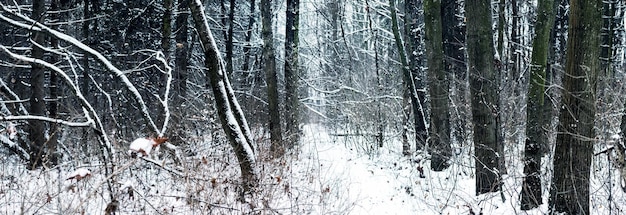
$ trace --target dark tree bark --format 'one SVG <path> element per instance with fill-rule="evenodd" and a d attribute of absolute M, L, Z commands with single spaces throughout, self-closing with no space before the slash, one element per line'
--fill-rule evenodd
<path fill-rule="evenodd" d="M 239 119 L 241 110 L 237 103 L 229 83 L 228 78 L 225 73 L 224 63 L 221 57 L 203 11 L 204 8 L 199 0 L 195 0 L 189 5 L 205 56 L 205 65 L 207 68 L 207 75 L 210 80 L 212 90 L 215 96 L 216 107 L 224 131 L 234 151 L 239 163 L 242 174 L 244 190 L 249 192 L 254 187 L 258 186 L 259 179 L 253 145 L 250 141 L 249 137 L 245 130 L 249 131 L 245 119 Z"/>
<path fill-rule="evenodd" d="M 474 143 L 475 157 L 476 195 L 496 191 L 500 189 L 501 178 L 498 172 L 499 162 L 500 156 L 496 153 L 498 145 L 502 141 L 497 139 L 499 131 L 497 123 L 498 113 L 498 83 L 496 71 L 494 67 L 494 55 L 491 13 L 489 0 L 465 0 L 465 7 L 467 22 L 467 37 L 468 65 L 470 73 L 470 84 L 472 112 L 472 116 L 474 127 Z"/>
<path fill-rule="evenodd" d="M 600 37 L 602 0 L 571 0 L 570 5 L 570 11 L 565 74 L 563 80 L 564 90 L 562 107 L 559 113 L 559 122 L 553 165 L 554 170 L 552 184 L 550 188 L 550 195 L 549 206 L 551 213 L 584 214 L 589 214 L 589 187 L 591 160 L 595 141 L 594 122 L 596 111 L 595 103 L 596 95 L 596 85 L 599 72 Z"/>
<path fill-rule="evenodd" d="M 544 98 L 545 90 L 546 71 L 548 56 L 550 32 L 554 23 L 554 4 L 553 0 L 540 0 L 537 12 L 538 17 L 535 26 L 535 35 L 533 45 L 530 80 L 528 88 L 526 135 L 524 151 L 524 172 L 525 176 L 522 188 L 520 204 L 522 210 L 529 210 L 538 207 L 542 202 L 541 173 L 541 150 L 542 148 L 541 143 L 547 142 L 547 136 L 543 129 L 542 119 L 544 115 L 542 108 L 545 102 Z"/>
<path fill-rule="evenodd" d="M 242 68 L 243 72 L 249 72 L 250 68 L 250 64 L 251 48 L 252 36 L 254 31 L 254 25 L 256 18 L 255 20 L 256 14 L 255 16 L 256 1 L 254 0 L 250 0 L 250 16 L 248 22 L 248 27 L 247 32 L 245 36 L 245 40 L 247 44 L 243 47 L 243 50 L 244 56 Z"/>
<path fill-rule="evenodd" d="M 29 133 L 30 159 L 29 168 L 36 168 L 48 164 L 47 151 L 45 134 L 46 130 L 46 126 L 43 121 L 35 120 L 29 120 Z M 33 63 L 32 65 L 30 81 L 31 87 L 30 103 L 29 114 L 36 116 L 46 116 L 46 108 L 44 99 L 45 95 L 44 77 L 45 73 L 45 68 L 38 64 Z M 39 22 L 44 22 L 44 17 L 46 8 L 44 0 L 34 0 L 32 5 L 33 9 L 31 18 Z M 40 32 L 32 32 L 32 40 L 39 45 L 45 46 L 45 34 Z M 43 59 L 45 51 L 36 45 L 32 45 L 32 57 L 36 59 Z"/>
<path fill-rule="evenodd" d="M 187 93 L 187 68 L 189 64 L 189 30 L 188 21 L 189 17 L 187 12 L 189 4 L 189 0 L 178 0 L 178 14 L 175 21 L 176 30 L 176 34 L 175 38 L 176 42 L 176 49 L 175 53 L 176 59 L 175 63 L 176 65 L 173 76 L 173 92 L 175 96 L 175 101 L 180 101 L 184 98 Z"/>
<path fill-rule="evenodd" d="M 447 75 L 444 69 L 444 60 L 443 43 L 442 39 L 443 35 L 441 11 L 441 1 L 435 0 L 424 0 L 424 6 L 425 39 L 428 70 L 428 75 L 430 98 L 430 113 L 429 152 L 431 155 L 431 168 L 435 171 L 441 171 L 445 169 L 449 166 L 448 161 L 451 154 L 449 120 L 449 97 L 448 99 L 449 84 Z"/>
<path fill-rule="evenodd" d="M 175 134 L 170 136 L 170 142 L 178 145 L 185 143 L 186 135 L 188 130 L 185 126 L 185 109 L 182 105 L 185 101 L 187 93 L 187 83 L 189 60 L 191 54 L 190 51 L 188 15 L 189 0 L 179 0 L 177 7 L 178 12 L 174 22 L 175 26 L 175 51 L 174 49 L 175 63 L 174 69 L 172 72 L 172 84 L 170 108 L 173 110 L 172 119 L 173 129 L 169 130 Z"/>
<path fill-rule="evenodd" d="M 421 42 L 421 34 L 419 26 L 419 13 L 421 6 L 421 1 L 413 0 L 406 0 L 405 5 L 407 13 L 405 19 L 405 27 L 407 40 L 406 43 L 406 50 L 400 35 L 395 4 L 395 0 L 390 0 L 390 6 L 392 22 L 392 29 L 394 36 L 396 47 L 398 50 L 400 61 L 402 65 L 403 83 L 408 92 L 405 96 L 409 95 L 411 103 L 411 108 L 413 113 L 415 130 L 416 151 L 424 150 L 426 143 L 428 133 L 426 129 L 426 122 L 424 110 L 425 96 L 423 82 L 421 78 L 423 72 L 420 67 L 422 63 L 418 47 Z"/>
<path fill-rule="evenodd" d="M 269 122 L 271 144 L 270 149 L 276 158 L 283 155 L 285 148 L 282 135 L 280 118 L 279 103 L 277 78 L 275 62 L 275 53 L 273 36 L 272 19 L 271 0 L 261 0 L 260 7 L 263 28 L 262 31 L 262 37 L 264 42 L 263 53 L 263 62 L 267 85 Z"/>
<path fill-rule="evenodd" d="M 161 31 L 162 31 L 161 46 L 166 57 L 166 59 L 169 59 L 171 46 L 172 25 L 172 15 L 173 1 L 175 0 L 164 0 L 163 3 L 164 10 L 162 18 L 162 22 Z"/>
<path fill-rule="evenodd" d="M 465 37 L 463 23 L 459 17 L 459 13 L 463 6 L 457 3 L 458 0 L 442 0 L 442 23 L 444 58 L 444 69 L 450 73 L 450 79 L 454 81 L 453 85 L 456 89 L 456 99 L 453 100 L 458 104 L 453 111 L 455 119 L 454 128 L 455 137 L 462 145 L 466 140 L 465 134 L 467 125 L 469 124 L 467 119 L 470 114 L 466 96 L 467 72 L 465 64 L 465 55 L 464 51 Z"/>
<path fill-rule="evenodd" d="M 300 118 L 299 83 L 299 65 L 298 61 L 299 55 L 299 51 L 298 47 L 299 41 L 299 0 L 287 0 L 285 39 L 285 65 L 284 69 L 285 77 L 285 111 L 286 133 L 286 146 L 291 148 L 299 142 L 301 132 L 299 128 Z"/>
<path fill-rule="evenodd" d="M 235 0 L 230 0 L 229 3 L 228 19 L 227 20 L 228 29 L 226 41 L 226 68 L 227 74 L 232 75 L 233 71 L 233 50 L 234 46 L 233 42 L 234 36 L 233 32 L 234 30 L 234 22 L 235 4 Z M 222 3 L 224 2 L 223 0 Z"/>

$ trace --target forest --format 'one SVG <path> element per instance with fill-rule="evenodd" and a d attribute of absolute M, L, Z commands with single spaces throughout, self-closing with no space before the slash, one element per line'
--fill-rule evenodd
<path fill-rule="evenodd" d="M 624 1 L 616 0 L 167 0 L 136 1 L 112 0 L 0 0 L 0 214 L 574 214 L 626 214 L 626 121 Z"/>

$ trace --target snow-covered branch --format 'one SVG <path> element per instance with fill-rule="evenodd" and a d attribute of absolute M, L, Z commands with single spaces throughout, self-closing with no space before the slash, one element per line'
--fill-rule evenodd
<path fill-rule="evenodd" d="M 105 147 L 111 150 L 113 155 L 115 151 L 111 143 L 108 138 L 108 136 L 104 134 L 105 130 L 103 125 L 100 119 L 95 110 L 82 94 L 79 89 L 72 81 L 72 80 L 65 72 L 55 65 L 49 63 L 40 59 L 37 59 L 13 53 L 4 46 L 0 45 L 0 49 L 11 57 L 25 62 L 33 63 L 38 64 L 47 68 L 58 74 L 73 91 L 78 100 L 84 108 L 88 110 L 85 114 L 85 116 L 88 120 L 88 122 L 96 122 L 92 123 L 92 127 L 101 133 L 104 141 Z M 96 120 L 91 120 L 90 112 Z"/>
<path fill-rule="evenodd" d="M 102 63 L 107 69 L 109 71 L 116 75 L 122 81 L 124 86 L 131 92 L 140 108 L 144 118 L 156 133 L 160 131 L 150 114 L 147 106 L 142 96 L 137 89 L 131 82 L 125 74 L 125 73 L 116 67 L 103 55 L 99 52 L 84 44 L 75 38 L 46 26 L 34 20 L 23 14 L 14 11 L 10 9 L 4 4 L 0 3 L 2 10 L 28 23 L 28 24 L 16 21 L 5 16 L 4 14 L 0 13 L 0 21 L 1 21 L 13 26 L 30 30 L 43 32 L 60 40 L 62 40 L 92 55 Z"/>
<path fill-rule="evenodd" d="M 43 121 L 60 124 L 72 127 L 89 127 L 93 125 L 93 122 L 88 120 L 89 121 L 81 122 L 73 122 L 42 116 L 28 115 L 26 116 L 0 116 L 0 121 L 7 121 L 28 120 L 36 120 Z"/>
<path fill-rule="evenodd" d="M 2 143 L 2 145 L 8 148 L 21 158 L 23 160 L 29 160 L 30 158 L 30 156 L 28 152 L 18 144 L 14 142 L 6 136 L 4 135 L 0 135 L 0 143 Z"/>
<path fill-rule="evenodd" d="M 0 80 L 0 91 L 4 92 L 12 96 L 13 101 L 21 101 L 21 100 L 18 95 L 11 90 L 7 85 L 1 77 Z M 18 106 L 21 113 L 21 114 L 28 115 L 28 112 L 21 102 L 20 102 Z"/>

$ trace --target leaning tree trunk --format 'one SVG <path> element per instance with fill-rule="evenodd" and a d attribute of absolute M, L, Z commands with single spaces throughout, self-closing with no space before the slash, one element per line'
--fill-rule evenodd
<path fill-rule="evenodd" d="M 520 202 L 522 210 L 529 210 L 537 207 L 542 204 L 541 169 L 542 143 L 547 142 L 547 135 L 544 134 L 542 119 L 544 115 L 542 108 L 544 104 L 544 100 L 546 73 L 546 67 L 548 56 L 550 34 L 554 21 L 553 0 L 539 0 L 538 15 L 535 30 L 536 34 L 533 43 L 533 49 L 531 67 L 530 82 L 528 88 L 527 112 L 526 137 L 524 150 L 524 181 L 522 187 Z"/>
<path fill-rule="evenodd" d="M 550 192 L 549 207 L 552 213 L 581 214 L 589 214 L 589 186 L 592 155 L 595 141 L 594 122 L 596 111 L 595 101 L 596 95 L 596 86 L 599 70 L 599 51 L 602 0 L 571 0 L 570 5 L 570 22 L 568 34 L 565 74 L 563 80 L 564 92 L 559 117 L 559 122 L 553 165 L 553 178 Z"/>
<path fill-rule="evenodd" d="M 437 0 L 424 0 L 425 38 L 428 71 L 429 91 L 431 100 L 430 105 L 431 107 L 430 111 L 429 150 L 431 157 L 431 169 L 435 171 L 441 171 L 445 169 L 449 166 L 448 161 L 451 154 L 449 120 L 449 100 L 448 96 L 449 88 L 449 84 L 446 72 L 443 67 L 444 63 L 442 22 L 441 11 L 441 1 Z"/>
<path fill-rule="evenodd" d="M 252 188 L 257 186 L 259 178 L 258 173 L 254 151 L 249 140 L 244 132 L 246 128 L 245 121 L 237 120 L 237 115 L 236 111 L 241 111 L 233 94 L 229 92 L 230 85 L 227 77 L 225 73 L 224 63 L 221 57 L 203 10 L 204 8 L 200 0 L 194 0 L 189 5 L 197 32 L 199 36 L 205 55 L 205 64 L 215 98 L 218 114 L 222 124 L 222 127 L 238 159 L 243 178 L 244 190 L 248 191 Z"/>
<path fill-rule="evenodd" d="M 467 38 L 468 64 L 470 75 L 470 82 L 472 118 L 474 126 L 474 137 L 476 189 L 476 195 L 499 190 L 501 181 L 498 171 L 500 157 L 496 152 L 501 140 L 498 139 L 499 128 L 497 124 L 498 112 L 498 83 L 496 71 L 494 67 L 494 56 L 492 27 L 490 4 L 490 0 L 465 0 L 465 8 L 467 15 Z"/>

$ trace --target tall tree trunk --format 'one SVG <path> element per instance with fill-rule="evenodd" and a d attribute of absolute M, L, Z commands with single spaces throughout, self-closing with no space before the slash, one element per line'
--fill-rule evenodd
<path fill-rule="evenodd" d="M 430 112 L 429 151 L 431 155 L 431 168 L 436 171 L 441 171 L 445 169 L 449 166 L 448 161 L 451 154 L 449 120 L 449 97 L 448 99 L 449 84 L 446 72 L 444 69 L 442 31 L 441 1 L 437 0 L 424 0 L 424 6 L 425 39 L 427 58 L 429 87 L 431 106 Z"/>
<path fill-rule="evenodd" d="M 234 22 L 235 4 L 235 0 L 230 0 L 229 7 L 227 25 L 228 23 L 228 28 L 226 46 L 226 70 L 228 75 L 232 75 L 233 71 L 233 50 L 234 46 L 233 42 L 234 34 L 233 35 L 234 27 Z M 222 1 L 222 5 L 223 3 L 225 1 Z"/>
<path fill-rule="evenodd" d="M 259 179 L 254 150 L 251 143 L 244 130 L 248 129 L 245 120 L 240 120 L 237 111 L 241 111 L 232 92 L 228 79 L 225 73 L 224 63 L 221 57 L 213 36 L 211 32 L 206 18 L 203 11 L 204 7 L 199 0 L 195 0 L 189 5 L 196 28 L 200 39 L 205 56 L 205 64 L 213 92 L 215 96 L 216 106 L 221 123 L 229 142 L 233 148 L 239 163 L 242 174 L 244 190 L 251 191 L 251 188 L 258 186 Z"/>
<path fill-rule="evenodd" d="M 177 7 L 178 12 L 174 23 L 175 25 L 175 66 L 172 75 L 172 89 L 171 94 L 172 98 L 171 107 L 174 113 L 172 116 L 172 123 L 175 127 L 171 131 L 175 133 L 175 135 L 170 135 L 172 143 L 177 144 L 184 143 L 184 139 L 186 139 L 186 134 L 187 130 L 184 124 L 185 108 L 180 105 L 185 102 L 185 98 L 187 94 L 187 80 L 188 74 L 187 70 L 189 63 L 189 46 L 189 29 L 188 22 L 189 16 L 187 12 L 189 5 L 189 0 L 179 0 Z"/>
<path fill-rule="evenodd" d="M 589 186 L 591 161 L 595 140 L 594 129 L 596 88 L 599 66 L 599 51 L 602 0 L 571 0 L 570 5 L 570 14 L 567 47 L 566 64 L 563 82 L 564 87 L 563 104 L 559 114 L 559 124 L 553 164 L 553 179 L 550 188 L 550 195 L 549 206 L 551 213 L 584 214 L 589 214 Z"/>
<path fill-rule="evenodd" d="M 468 106 L 466 106 L 466 93 L 467 73 L 465 65 L 465 55 L 464 51 L 465 37 L 463 23 L 458 17 L 460 16 L 459 12 L 462 6 L 457 3 L 458 0 L 442 0 L 442 23 L 444 58 L 444 69 L 449 72 L 450 80 L 455 80 L 454 85 L 456 89 L 456 99 L 453 100 L 459 104 L 455 106 L 453 111 L 455 117 L 454 130 L 456 140 L 462 145 L 466 140 L 465 136 L 466 132 L 467 122 L 466 118 L 470 115 Z"/>
<path fill-rule="evenodd" d="M 405 49 L 404 43 L 400 35 L 395 4 L 395 0 L 389 0 L 392 20 L 392 29 L 394 36 L 396 47 L 398 50 L 400 61 L 402 65 L 403 81 L 404 87 L 408 90 L 408 94 L 404 94 L 410 96 L 411 105 L 414 118 L 416 151 L 423 150 L 426 144 L 427 136 L 425 113 L 423 108 L 425 103 L 425 94 L 423 88 L 423 80 L 414 77 L 414 74 L 421 74 L 421 57 L 417 48 L 421 42 L 419 23 L 419 13 L 421 6 L 421 1 L 413 0 L 406 0 L 405 5 L 407 13 L 405 19 L 405 27 L 407 40 L 406 44 L 407 48 Z M 409 56 L 406 55 L 408 51 Z"/>
<path fill-rule="evenodd" d="M 526 136 L 524 151 L 524 181 L 522 186 L 521 199 L 520 203 L 522 210 L 529 210 L 538 207 L 542 202 L 541 173 L 541 164 L 542 148 L 541 143 L 547 142 L 547 135 L 544 134 L 542 119 L 544 115 L 542 108 L 544 105 L 544 100 L 546 73 L 546 67 L 548 56 L 550 32 L 554 23 L 554 19 L 555 15 L 553 6 L 554 4 L 553 0 L 540 0 L 537 12 L 538 17 L 535 26 L 535 37 L 533 41 L 533 49 L 531 66 L 530 81 L 528 88 L 527 111 Z"/>
<path fill-rule="evenodd" d="M 36 168 L 47 164 L 46 143 L 45 132 L 46 134 L 46 127 L 44 122 L 39 120 L 29 120 L 30 159 L 29 168 Z M 30 82 L 31 87 L 30 104 L 29 114 L 36 116 L 45 116 L 46 112 L 46 108 L 44 99 L 45 95 L 45 88 L 44 84 L 45 74 L 45 70 L 40 64 L 32 63 Z M 32 57 L 36 59 L 43 59 L 45 51 L 38 46 L 39 45 L 45 46 L 45 34 L 40 32 L 32 32 L 32 39 L 37 45 L 32 45 Z M 34 0 L 32 4 L 33 9 L 32 14 L 32 19 L 43 23 L 45 20 L 45 1 L 41 0 Z"/>
<path fill-rule="evenodd" d="M 260 7 L 263 28 L 262 31 L 262 37 L 264 42 L 263 53 L 263 63 L 266 76 L 268 101 L 269 124 L 271 144 L 270 149 L 276 158 L 283 155 L 285 148 L 282 137 L 280 117 L 279 102 L 276 70 L 275 61 L 275 53 L 273 36 L 272 19 L 271 0 L 261 0 Z"/>
<path fill-rule="evenodd" d="M 172 21 L 172 15 L 173 1 L 175 0 L 164 0 L 163 3 L 164 10 L 162 18 L 162 22 L 161 31 L 162 31 L 161 46 L 166 57 L 166 59 L 169 59 L 170 55 L 171 45 L 172 25 L 171 27 Z"/>
<path fill-rule="evenodd" d="M 287 146 L 291 148 L 299 142 L 301 132 L 299 128 L 300 120 L 300 115 L 299 86 L 299 65 L 298 61 L 299 55 L 299 5 L 300 7 L 299 0 L 287 0 L 285 39 L 285 65 L 284 69 L 285 77 L 285 108 L 286 134 L 287 136 L 286 140 Z"/>
<path fill-rule="evenodd" d="M 247 32 L 245 38 L 246 44 L 243 49 L 243 51 L 244 55 L 242 68 L 243 72 L 249 72 L 250 68 L 249 66 L 250 64 L 251 48 L 252 40 L 252 36 L 254 31 L 255 15 L 256 1 L 254 0 L 250 0 L 250 15 L 248 23 L 248 27 Z"/>
<path fill-rule="evenodd" d="M 472 112 L 472 116 L 474 127 L 474 137 L 476 189 L 476 195 L 496 191 L 500 189 L 501 178 L 498 172 L 499 161 L 500 157 L 496 152 L 501 140 L 497 140 L 499 129 L 497 125 L 498 111 L 498 83 L 496 71 L 494 67 L 493 40 L 490 4 L 490 0 L 465 0 L 465 10 L 467 14 L 467 37 L 468 65 L 470 73 L 470 83 Z"/>

